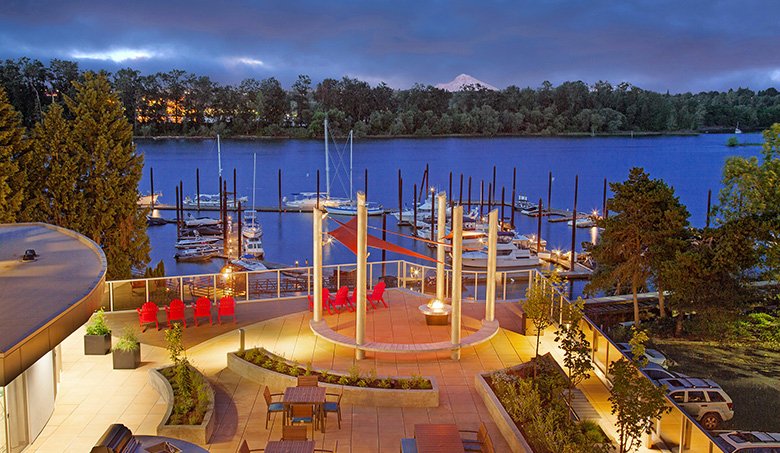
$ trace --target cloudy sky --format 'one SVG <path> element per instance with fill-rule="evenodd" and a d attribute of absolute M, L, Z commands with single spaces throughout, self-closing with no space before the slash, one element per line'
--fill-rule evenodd
<path fill-rule="evenodd" d="M 243 79 L 276 77 L 288 89 L 299 73 L 310 75 L 315 85 L 325 77 L 340 78 L 346 76 L 367 81 L 373 86 L 383 81 L 395 88 L 405 89 L 416 83 L 435 85 L 466 73 L 501 89 L 509 85 L 537 88 L 546 79 L 557 85 L 567 80 L 627 82 L 654 91 L 678 93 L 746 87 L 757 90 L 780 86 L 780 0 L 488 0 L 470 1 L 418 0 L 176 1 L 162 0 L 104 1 L 82 0 L 0 0 L 0 59 L 31 57 L 48 64 L 52 58 L 77 61 L 82 69 L 116 70 L 127 66 L 147 74 L 178 69 L 208 77 L 222 84 L 237 84 Z"/>

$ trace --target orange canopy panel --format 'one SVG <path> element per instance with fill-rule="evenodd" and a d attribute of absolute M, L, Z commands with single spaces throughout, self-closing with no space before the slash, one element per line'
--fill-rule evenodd
<path fill-rule="evenodd" d="M 354 253 L 357 254 L 357 217 L 353 217 L 348 223 L 342 223 L 337 220 L 332 219 L 341 226 L 333 231 L 328 232 L 328 234 L 344 245 Z M 434 262 L 438 261 L 429 257 L 388 242 L 369 234 L 367 237 L 367 246 L 370 247 L 402 254 L 415 257 Z"/>

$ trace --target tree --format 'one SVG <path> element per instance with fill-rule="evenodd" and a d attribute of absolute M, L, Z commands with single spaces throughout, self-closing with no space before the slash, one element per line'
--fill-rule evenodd
<path fill-rule="evenodd" d="M 665 388 L 656 386 L 637 369 L 647 364 L 644 343 L 647 339 L 647 334 L 632 327 L 633 335 L 630 341 L 632 360 L 628 360 L 624 357 L 610 365 L 610 372 L 613 377 L 609 400 L 611 404 L 612 414 L 617 417 L 616 426 L 618 431 L 619 452 L 624 453 L 632 451 L 640 446 L 640 440 L 643 433 L 650 433 L 654 421 L 662 415 L 670 410 L 666 405 Z"/>
<path fill-rule="evenodd" d="M 593 367 L 590 357 L 590 343 L 582 330 L 583 310 L 584 301 L 579 297 L 575 303 L 565 305 L 563 315 L 564 323 L 560 325 L 556 333 L 555 341 L 560 343 L 560 347 L 564 352 L 563 362 L 568 371 L 569 385 L 568 401 L 571 406 L 572 390 L 587 378 Z"/>
<path fill-rule="evenodd" d="M 556 266 L 549 274 L 548 278 L 535 278 L 526 293 L 526 298 L 522 306 L 522 309 L 527 319 L 531 319 L 536 330 L 536 344 L 534 366 L 534 378 L 536 377 L 537 371 L 537 363 L 539 356 L 539 351 L 540 337 L 545 329 L 552 324 L 551 316 L 556 296 L 561 289 L 565 285 L 558 274 L 558 269 Z"/>
<path fill-rule="evenodd" d="M 597 289 L 615 288 L 615 293 L 620 294 L 623 285 L 630 284 L 633 297 L 634 319 L 635 326 L 639 325 L 639 311 L 637 295 L 639 288 L 644 286 L 647 280 L 653 273 L 652 263 L 657 265 L 665 255 L 662 250 L 682 233 L 687 225 L 688 213 L 674 193 L 662 180 L 651 180 L 642 168 L 635 167 L 630 170 L 628 181 L 620 183 L 611 183 L 610 187 L 614 195 L 609 201 L 609 208 L 617 214 L 598 220 L 599 227 L 604 228 L 599 242 L 587 248 L 599 266 L 586 287 L 587 292 L 592 292 Z"/>
<path fill-rule="evenodd" d="M 0 223 L 11 223 L 16 221 L 24 194 L 20 187 L 19 179 L 24 174 L 20 172 L 19 163 L 19 158 L 27 146 L 21 141 L 25 132 L 18 114 L 10 104 L 4 88 L 0 87 Z"/>
<path fill-rule="evenodd" d="M 138 185 L 142 175 L 143 156 L 136 152 L 132 139 L 132 129 L 125 116 L 117 95 L 112 93 L 105 77 L 87 71 L 84 84 L 76 83 L 77 95 L 75 99 L 66 98 L 66 104 L 73 114 L 72 132 L 73 142 L 77 147 L 78 162 L 76 190 L 82 193 L 85 201 L 83 211 L 77 223 L 79 231 L 103 248 L 108 263 L 107 278 L 112 279 L 130 278 L 133 269 L 142 269 L 149 261 L 149 242 L 145 228 L 145 212 L 137 207 Z"/>
<path fill-rule="evenodd" d="M 293 92 L 293 99 L 296 103 L 297 111 L 297 125 L 303 126 L 307 126 L 309 122 L 310 112 L 309 114 L 310 104 L 309 97 L 311 89 L 311 78 L 307 75 L 299 75 L 297 79 L 292 86 Z"/>
<path fill-rule="evenodd" d="M 712 209 L 716 216 L 716 223 L 721 225 L 733 221 L 749 221 L 753 226 L 750 230 L 754 233 L 752 239 L 759 261 L 758 265 L 765 279 L 773 280 L 780 277 L 780 224 L 777 220 L 780 213 L 780 124 L 775 124 L 763 133 L 765 141 L 762 148 L 761 159 L 755 157 L 745 158 L 737 156 L 728 158 L 724 166 L 723 175 L 723 188 L 719 194 L 719 205 Z"/>

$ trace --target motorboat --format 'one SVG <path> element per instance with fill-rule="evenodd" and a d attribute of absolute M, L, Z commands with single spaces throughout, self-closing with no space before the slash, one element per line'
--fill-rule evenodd
<path fill-rule="evenodd" d="M 167 223 L 167 220 L 161 217 L 160 217 L 148 215 L 146 217 L 146 222 L 148 226 L 156 226 L 163 225 Z"/>
<path fill-rule="evenodd" d="M 174 246 L 178 249 L 185 249 L 202 248 L 208 246 L 212 246 L 221 240 L 219 237 L 203 237 L 196 231 L 194 235 L 187 237 L 183 237 L 178 240 Z"/>
<path fill-rule="evenodd" d="M 182 228 L 181 232 L 183 236 L 193 236 L 196 234 L 203 236 L 222 236 L 223 232 L 220 225 L 215 225 L 211 226 L 202 226 L 191 228 Z"/>
<path fill-rule="evenodd" d="M 268 269 L 261 261 L 251 258 L 243 257 L 240 259 L 231 261 L 231 264 L 236 267 L 240 271 L 263 271 Z"/>
<path fill-rule="evenodd" d="M 576 228 L 588 228 L 596 226 L 596 221 L 589 217 L 581 217 L 576 219 Z M 566 224 L 570 227 L 575 223 L 570 219 Z"/>
<path fill-rule="evenodd" d="M 190 228 L 195 228 L 207 226 L 215 226 L 220 224 L 220 220 L 207 217 L 194 218 L 191 213 L 187 213 L 186 219 L 184 221 L 185 225 Z"/>
<path fill-rule="evenodd" d="M 218 255 L 220 251 L 220 248 L 211 246 L 206 246 L 206 247 L 183 249 L 177 252 L 174 256 L 177 262 L 198 262 L 210 260 Z"/>
<path fill-rule="evenodd" d="M 511 232 L 499 232 L 497 237 L 496 256 L 496 268 L 503 270 L 526 268 L 538 266 L 540 262 L 538 256 L 529 249 L 519 247 L 515 244 L 516 234 Z M 479 251 L 463 252 L 462 259 L 462 263 L 463 267 L 486 269 L 488 262 L 488 252 L 486 247 Z"/>
<path fill-rule="evenodd" d="M 137 204 L 143 206 L 148 206 L 154 203 L 155 204 L 157 203 L 157 199 L 163 194 L 160 192 L 155 192 L 154 194 L 140 195 L 137 201 Z"/>
<path fill-rule="evenodd" d="M 194 198 L 186 197 L 183 203 L 189 206 L 212 207 L 220 207 L 220 194 L 197 194 Z M 239 203 L 246 204 L 248 200 L 248 196 L 244 196 L 236 198 L 232 196 L 232 192 L 228 192 L 226 204 L 228 208 L 235 209 Z"/>
<path fill-rule="evenodd" d="M 287 207 L 306 209 L 317 207 L 318 203 L 318 197 L 316 192 L 300 192 L 298 193 L 292 193 L 293 199 L 283 198 L 283 201 Z M 332 198 L 328 197 L 327 194 L 321 193 L 319 195 L 319 204 L 320 208 L 331 206 L 338 206 L 339 204 L 348 202 L 348 199 Z"/>
<path fill-rule="evenodd" d="M 522 195 L 518 195 L 518 199 L 515 203 L 515 208 L 519 210 L 529 210 L 538 209 L 538 205 L 528 200 L 527 196 L 520 194 Z"/>
<path fill-rule="evenodd" d="M 335 206 L 325 206 L 325 209 L 328 213 L 336 215 L 344 215 L 355 216 L 357 215 L 358 207 L 357 202 L 353 201 Z M 383 208 L 379 203 L 366 203 L 367 215 L 381 215 L 385 212 Z"/>

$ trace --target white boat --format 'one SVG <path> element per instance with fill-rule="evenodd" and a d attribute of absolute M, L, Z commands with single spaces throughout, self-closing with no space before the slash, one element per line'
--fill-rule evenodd
<path fill-rule="evenodd" d="M 219 254 L 220 250 L 218 247 L 206 246 L 206 247 L 187 249 L 181 250 L 174 255 L 175 261 L 186 262 L 196 262 L 209 260 L 215 257 Z"/>
<path fill-rule="evenodd" d="M 298 193 L 292 193 L 293 199 L 283 198 L 283 201 L 287 207 L 306 209 L 310 209 L 317 206 L 317 192 L 300 192 Z M 329 198 L 325 193 L 319 193 L 319 205 L 321 209 L 327 206 L 338 206 L 339 204 L 348 202 L 350 200 L 337 198 Z"/>
<path fill-rule="evenodd" d="M 137 203 L 138 205 L 145 206 L 151 205 L 152 203 L 156 204 L 158 198 L 163 194 L 160 192 L 155 192 L 154 194 L 148 195 L 142 195 L 138 197 Z"/>
<path fill-rule="evenodd" d="M 589 217 L 580 217 L 582 218 L 577 218 L 576 223 L 576 227 L 579 228 L 588 228 L 596 226 L 596 221 Z M 573 224 L 573 221 L 569 220 L 567 224 L 570 228 Z"/>
<path fill-rule="evenodd" d="M 528 268 L 538 266 L 540 262 L 539 257 L 528 249 L 518 247 L 514 242 L 516 235 L 510 232 L 499 232 L 497 239 L 497 252 L 496 265 L 497 269 L 506 270 Z M 462 266 L 470 268 L 487 269 L 488 257 L 487 247 L 480 251 L 465 252 L 462 256 Z"/>
<path fill-rule="evenodd" d="M 201 248 L 214 245 L 221 240 L 221 238 L 212 236 L 210 237 L 205 237 L 201 236 L 196 232 L 195 236 L 189 237 L 184 237 L 179 239 L 174 246 L 178 249 L 186 249 Z"/>
<path fill-rule="evenodd" d="M 735 129 L 735 134 L 742 134 L 742 132 L 740 128 L 739 127 L 739 123 L 737 123 L 737 125 Z"/>
<path fill-rule="evenodd" d="M 357 202 L 353 201 L 335 206 L 325 206 L 325 209 L 328 213 L 336 215 L 343 215 L 356 216 L 358 207 Z M 376 203 L 366 203 L 367 211 L 367 215 L 382 215 L 384 212 L 384 208 L 380 205 Z"/>
<path fill-rule="evenodd" d="M 247 258 L 243 258 L 238 260 L 232 260 L 231 263 L 235 266 L 241 271 L 263 271 L 268 269 L 261 261 L 255 259 Z"/>
<path fill-rule="evenodd" d="M 245 238 L 242 243 L 243 249 L 243 256 L 245 257 L 261 259 L 264 258 L 264 250 L 261 237 L 257 237 L 253 238 Z"/>
<path fill-rule="evenodd" d="M 194 198 L 186 197 L 183 203 L 190 206 L 198 206 L 198 204 L 202 207 L 220 207 L 220 198 L 219 194 L 198 194 Z M 231 192 L 227 193 L 227 199 L 226 204 L 228 208 L 236 208 L 239 202 L 245 205 L 248 200 L 248 197 L 244 196 L 234 199 Z"/>
<path fill-rule="evenodd" d="M 185 225 L 190 228 L 196 228 L 206 226 L 215 226 L 221 222 L 217 219 L 205 217 L 195 218 L 191 213 L 187 213 L 187 217 L 184 221 Z"/>
<path fill-rule="evenodd" d="M 515 203 L 515 208 L 519 210 L 528 210 L 537 209 L 538 205 L 528 200 L 527 196 L 520 194 L 522 195 L 518 195 L 518 199 Z"/>

